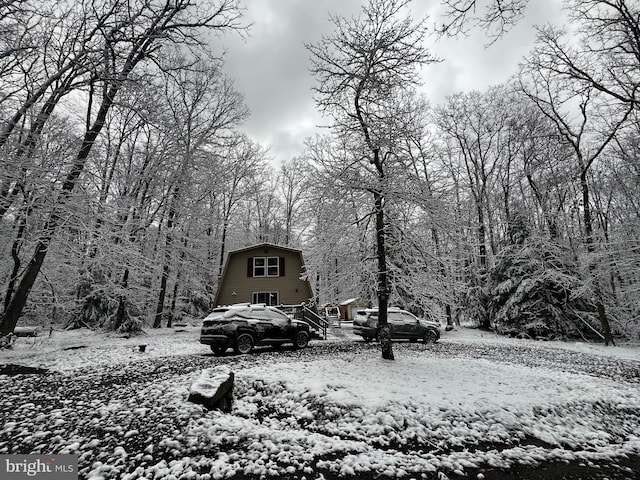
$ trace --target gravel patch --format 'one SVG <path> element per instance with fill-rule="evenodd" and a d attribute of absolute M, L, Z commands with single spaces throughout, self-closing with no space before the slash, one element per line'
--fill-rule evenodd
<path fill-rule="evenodd" d="M 640 410 L 632 397 L 627 404 L 618 400 L 585 401 L 528 411 L 529 420 L 547 427 L 583 417 L 599 423 L 598 439 L 546 443 L 537 430 L 529 432 L 520 423 L 505 427 L 502 416 L 493 421 L 476 412 L 471 414 L 452 407 L 449 411 L 408 404 L 369 409 L 340 404 L 310 392 L 302 395 L 286 384 L 237 377 L 232 418 L 185 402 L 185 391 L 202 369 L 226 363 L 236 372 L 284 362 L 311 363 L 321 358 L 349 362 L 364 355 L 376 355 L 377 345 L 348 341 L 332 343 L 314 342 L 313 347 L 299 351 L 262 349 L 251 355 L 216 357 L 205 353 L 143 358 L 112 365 L 102 364 L 60 372 L 18 373 L 14 363 L 0 377 L 0 410 L 4 424 L 0 433 L 0 453 L 69 453 L 78 454 L 81 478 L 223 478 L 360 479 L 394 477 L 434 479 L 477 478 L 526 478 L 634 479 L 640 469 Z M 468 345 L 444 342 L 434 345 L 399 343 L 394 346 L 398 357 L 440 360 L 476 359 L 501 365 L 520 366 L 584 375 L 617 383 L 621 389 L 635 389 L 640 381 L 639 362 L 526 345 Z M 463 433 L 452 437 L 456 422 L 487 430 L 485 440 Z M 610 443 L 626 446 L 614 460 L 603 450 Z M 579 435 L 596 435 L 586 423 Z M 380 436 L 370 434 L 376 425 L 380 428 Z"/>

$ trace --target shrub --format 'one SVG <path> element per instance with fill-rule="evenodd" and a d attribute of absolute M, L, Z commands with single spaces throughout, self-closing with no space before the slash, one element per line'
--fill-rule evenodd
<path fill-rule="evenodd" d="M 490 294 L 488 311 L 492 324 L 498 333 L 539 338 L 591 336 L 594 331 L 591 325 L 594 321 L 595 308 L 590 298 L 589 290 L 581 278 L 576 262 L 572 260 L 571 252 L 567 246 L 537 237 L 532 237 L 519 244 L 507 246 L 497 257 L 495 265 L 490 274 Z"/>

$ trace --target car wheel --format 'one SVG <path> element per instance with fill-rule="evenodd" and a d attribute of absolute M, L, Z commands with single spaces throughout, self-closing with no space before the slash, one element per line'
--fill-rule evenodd
<path fill-rule="evenodd" d="M 223 347 L 211 345 L 210 347 L 212 351 L 216 356 L 220 356 L 224 354 L 226 351 L 226 347 Z"/>
<path fill-rule="evenodd" d="M 294 340 L 294 346 L 297 348 L 303 348 L 307 346 L 309 342 L 310 337 L 308 333 L 305 331 L 301 330 L 296 333 Z"/>
<path fill-rule="evenodd" d="M 417 342 L 417 338 L 411 338 L 409 339 L 410 343 L 415 343 Z"/>
<path fill-rule="evenodd" d="M 254 344 L 254 340 L 252 336 L 248 333 L 244 333 L 239 335 L 236 340 L 234 349 L 236 353 L 242 354 L 246 354 L 250 353 L 253 348 Z"/>
<path fill-rule="evenodd" d="M 363 338 L 365 342 L 365 343 L 369 343 L 371 342 L 373 338 L 372 337 L 364 336 Z"/>
<path fill-rule="evenodd" d="M 430 329 L 429 328 L 424 334 L 423 340 L 425 344 L 435 344 L 438 338 L 437 333 Z"/>

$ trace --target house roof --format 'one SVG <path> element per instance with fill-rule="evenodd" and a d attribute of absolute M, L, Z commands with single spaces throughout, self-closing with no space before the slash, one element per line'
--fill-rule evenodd
<path fill-rule="evenodd" d="M 361 297 L 354 297 L 356 298 L 351 298 L 343 301 L 339 303 L 339 305 L 344 306 L 348 305 L 349 304 L 357 302 L 360 298 Z"/>
<path fill-rule="evenodd" d="M 257 244 L 229 251 L 229 255 L 259 248 L 275 248 L 279 249 L 298 253 L 302 253 L 301 249 L 290 248 L 292 247 L 283 246 L 271 243 L 260 243 L 262 244 Z"/>

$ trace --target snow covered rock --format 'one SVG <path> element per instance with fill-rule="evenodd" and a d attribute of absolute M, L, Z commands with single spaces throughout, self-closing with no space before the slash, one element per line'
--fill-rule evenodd
<path fill-rule="evenodd" d="M 234 380 L 234 373 L 226 366 L 218 366 L 216 367 L 202 370 L 199 378 L 190 386 L 188 401 L 204 405 L 208 409 L 218 409 L 224 412 L 230 412 L 232 403 L 232 395 Z"/>

